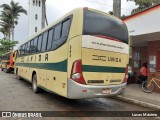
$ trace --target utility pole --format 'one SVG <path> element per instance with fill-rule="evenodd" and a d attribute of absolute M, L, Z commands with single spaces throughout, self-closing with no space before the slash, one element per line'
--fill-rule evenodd
<path fill-rule="evenodd" d="M 48 23 L 46 13 L 46 0 L 42 0 L 42 28 L 46 27 L 44 26 L 47 25 L 48 27 Z"/>
<path fill-rule="evenodd" d="M 42 25 L 41 25 L 43 29 L 45 26 L 45 16 L 46 12 L 45 14 L 46 10 L 45 5 L 46 4 L 46 0 L 42 0 Z"/>
<path fill-rule="evenodd" d="M 121 0 L 113 0 L 113 15 L 119 18 L 121 18 Z"/>

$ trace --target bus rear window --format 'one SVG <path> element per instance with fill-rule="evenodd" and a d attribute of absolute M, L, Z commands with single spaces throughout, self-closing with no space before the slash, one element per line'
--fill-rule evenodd
<path fill-rule="evenodd" d="M 122 41 L 126 43 L 128 43 L 128 31 L 126 25 L 121 21 L 108 15 L 103 14 L 92 11 L 86 10 L 84 10 L 84 16 L 83 33 L 85 35 L 99 35 L 111 37 Z"/>

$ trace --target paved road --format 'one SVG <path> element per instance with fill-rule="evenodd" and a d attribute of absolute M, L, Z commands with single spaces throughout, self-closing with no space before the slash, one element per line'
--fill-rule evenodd
<path fill-rule="evenodd" d="M 99 98 L 80 100 L 70 100 L 51 93 L 43 92 L 39 94 L 36 94 L 32 92 L 31 84 L 23 80 L 20 80 L 16 79 L 15 75 L 11 74 L 7 74 L 3 72 L 0 71 L 0 111 L 149 111 L 149 109 L 126 103 L 120 101 L 107 98 Z M 90 120 L 94 119 L 98 120 L 105 119 L 107 118 L 91 118 L 87 117 L 77 118 L 73 117 L 75 118 L 65 118 L 66 119 L 70 120 L 71 119 L 75 119 Z M 117 118 L 119 117 L 113 118 L 113 117 L 109 119 L 118 120 L 124 120 L 128 118 Z M 14 118 L 14 120 L 29 120 L 33 118 L 20 118 L 18 119 Z M 146 119 L 150 120 L 150 118 L 141 118 L 142 120 L 146 120 Z M 6 119 L 3 120 L 9 120 L 10 120 L 10 118 Z M 53 119 L 59 119 L 58 117 L 57 117 Z M 48 120 L 51 118 L 44 118 Z M 129 118 L 132 119 L 137 119 L 135 118 Z M 2 120 L 4 119 L 0 118 L 0 120 L 2 119 Z M 64 118 L 60 118 L 60 119 L 64 119 Z"/>

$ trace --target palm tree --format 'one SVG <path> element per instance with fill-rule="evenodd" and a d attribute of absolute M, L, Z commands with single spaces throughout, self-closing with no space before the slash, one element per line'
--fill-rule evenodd
<path fill-rule="evenodd" d="M 19 24 L 18 23 L 18 20 L 21 12 L 22 13 L 27 15 L 27 11 L 24 9 L 23 8 L 23 7 L 19 5 L 19 2 L 15 3 L 16 2 L 12 1 L 11 0 L 10 5 L 6 4 L 2 4 L 0 7 L 3 8 L 3 13 L 1 14 L 3 19 L 7 19 L 7 18 L 4 17 L 7 17 L 8 14 L 8 18 L 9 19 L 11 19 L 7 22 L 10 22 L 7 24 L 11 25 L 10 28 L 12 35 L 12 40 L 14 40 L 14 31 L 15 25 Z M 6 16 L 4 14 L 5 12 Z"/>
<path fill-rule="evenodd" d="M 2 27 L 1 26 L 0 31 L 4 36 L 4 40 L 6 37 L 6 29 Z"/>
<path fill-rule="evenodd" d="M 48 23 L 46 13 L 46 0 L 42 0 L 42 28 L 46 27 L 45 26 L 45 21 L 48 26 Z"/>
<path fill-rule="evenodd" d="M 0 23 L 1 28 L 0 26 L 0 31 L 4 36 L 4 41 L 7 37 L 7 35 L 8 37 L 10 32 L 8 24 L 1 22 Z"/>
<path fill-rule="evenodd" d="M 0 20 L 1 20 L 0 24 L 1 28 L 5 29 L 6 31 L 6 38 L 7 36 L 9 40 L 10 39 L 10 35 L 12 26 L 12 22 L 11 21 L 12 17 L 9 13 L 8 15 L 8 12 L 4 11 L 1 11 Z"/>

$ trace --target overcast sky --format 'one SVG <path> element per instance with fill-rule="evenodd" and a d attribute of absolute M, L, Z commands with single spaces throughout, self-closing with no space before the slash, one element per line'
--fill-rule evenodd
<path fill-rule="evenodd" d="M 79 7 L 88 7 L 97 9 L 105 12 L 112 11 L 113 7 L 113 0 L 46 0 L 46 4 L 47 12 L 48 23 L 51 24 L 52 22 L 73 9 Z M 18 24 L 15 28 L 15 40 L 19 41 L 20 44 L 25 40 L 28 38 L 28 15 L 24 15 L 22 14 L 19 18 Z M 129 15 L 133 9 L 137 7 L 134 2 L 125 2 L 128 0 L 120 0 L 122 1 L 121 6 L 121 13 L 125 15 Z M 14 0 L 15 2 L 19 2 L 22 7 L 28 11 L 29 7 L 29 0 Z M 0 0 L 0 5 L 5 3 L 8 4 L 9 4 L 11 0 Z M 3 36 L 0 32 L 0 38 L 3 38 Z M 1 8 L 0 10 L 1 12 Z"/>

